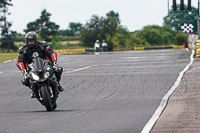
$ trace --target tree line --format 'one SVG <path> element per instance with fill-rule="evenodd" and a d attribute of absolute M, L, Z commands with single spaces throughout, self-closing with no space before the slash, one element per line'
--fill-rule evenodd
<path fill-rule="evenodd" d="M 38 19 L 32 22 L 29 22 L 26 29 L 24 29 L 24 33 L 27 33 L 29 31 L 35 31 L 39 34 L 39 39 L 44 40 L 51 43 L 52 47 L 53 45 L 60 40 L 59 36 L 65 36 L 76 37 L 76 39 L 80 40 L 82 46 L 89 47 L 93 47 L 96 40 L 101 40 L 99 41 L 105 40 L 108 44 L 108 50 L 112 51 L 115 48 L 130 50 L 132 50 L 134 46 L 159 46 L 176 44 L 177 45 L 182 45 L 182 43 L 187 41 L 187 34 L 183 33 L 180 29 L 180 25 L 186 21 L 189 23 L 194 20 L 183 13 L 177 13 L 175 14 L 171 13 L 164 17 L 164 22 L 163 26 L 153 25 L 149 25 L 144 27 L 140 30 L 132 32 L 130 32 L 126 26 L 121 25 L 120 21 L 120 17 L 119 13 L 112 11 L 108 12 L 105 17 L 99 16 L 94 14 L 86 24 L 77 23 L 73 22 L 69 24 L 68 28 L 64 30 L 59 29 L 60 26 L 55 23 L 50 21 L 51 13 L 44 9 Z M 12 23 L 8 22 L 6 18 L 11 14 L 8 11 L 8 7 L 13 5 L 11 4 L 11 0 L 0 0 L 0 13 L 1 43 L 0 47 L 2 48 L 15 50 L 17 49 L 14 43 L 16 39 L 17 32 L 10 30 Z M 194 18 L 199 16 L 195 11 L 190 14 Z M 193 10 L 198 10 L 193 7 L 192 6 Z"/>

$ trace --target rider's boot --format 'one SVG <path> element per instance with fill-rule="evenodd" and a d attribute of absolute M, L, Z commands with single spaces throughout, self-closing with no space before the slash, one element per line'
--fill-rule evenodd
<path fill-rule="evenodd" d="M 31 89 L 31 93 L 30 97 L 32 98 L 36 98 L 34 94 L 32 89 L 30 87 L 30 82 L 29 84 L 28 79 L 23 79 L 21 82 L 22 84 L 30 88 Z"/>
<path fill-rule="evenodd" d="M 33 98 L 36 98 L 34 93 L 31 91 L 31 96 L 29 97 Z"/>
<path fill-rule="evenodd" d="M 60 93 L 61 92 L 65 89 L 60 85 L 59 81 L 57 86 Z"/>

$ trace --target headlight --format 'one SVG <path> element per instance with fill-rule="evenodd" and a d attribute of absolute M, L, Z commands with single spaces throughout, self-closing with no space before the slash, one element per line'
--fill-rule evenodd
<path fill-rule="evenodd" d="M 34 80 L 39 80 L 39 76 L 33 73 L 31 73 L 32 76 Z"/>
<path fill-rule="evenodd" d="M 44 76 L 46 78 L 50 77 L 49 76 L 49 72 L 46 72 Z"/>

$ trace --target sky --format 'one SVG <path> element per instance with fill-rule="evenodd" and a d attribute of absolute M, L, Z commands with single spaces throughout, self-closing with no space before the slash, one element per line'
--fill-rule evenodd
<path fill-rule="evenodd" d="M 8 16 L 8 21 L 13 23 L 12 24 L 11 30 L 17 31 L 19 33 L 26 34 L 22 31 L 27 28 L 27 23 L 34 21 L 39 18 L 43 9 L 47 10 L 50 14 L 51 12 L 50 21 L 55 23 L 60 26 L 59 30 L 64 30 L 69 28 L 69 23 L 71 22 L 80 23 L 84 25 L 90 20 L 93 15 L 97 15 L 100 17 L 106 17 L 107 12 L 113 11 L 118 14 L 122 25 L 127 27 L 129 31 L 133 31 L 140 30 L 145 26 L 150 25 L 156 25 L 163 26 L 163 18 L 168 15 L 168 0 L 97 0 L 39 0 L 13 0 L 10 2 L 14 5 L 8 8 L 9 12 L 12 14 Z M 192 5 L 197 7 L 198 0 L 192 0 Z M 172 6 L 172 0 L 169 0 L 169 5 Z M 188 2 L 185 0 L 185 4 Z M 179 0 L 176 1 L 179 3 Z"/>

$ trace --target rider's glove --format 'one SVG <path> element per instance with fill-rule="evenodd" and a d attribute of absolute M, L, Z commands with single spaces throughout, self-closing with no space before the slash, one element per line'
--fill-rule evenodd
<path fill-rule="evenodd" d="M 54 70 L 57 71 L 58 70 L 58 66 L 57 62 L 54 62 L 53 65 Z"/>
<path fill-rule="evenodd" d="M 53 63 L 53 68 L 56 68 L 54 69 L 58 68 L 58 63 L 56 62 Z"/>
<path fill-rule="evenodd" d="M 53 63 L 54 66 L 58 66 L 58 63 L 56 62 Z"/>
<path fill-rule="evenodd" d="M 63 70 L 63 68 L 57 65 L 59 64 L 56 62 L 55 61 L 53 67 L 55 71 L 56 72 L 57 72 L 61 74 L 62 74 Z"/>
<path fill-rule="evenodd" d="M 26 70 L 24 68 L 22 71 L 23 78 L 24 77 L 21 81 L 22 84 L 26 86 L 30 87 L 30 85 L 28 81 L 28 77 L 27 79 L 28 74 Z"/>
<path fill-rule="evenodd" d="M 28 74 L 24 68 L 22 71 L 23 78 L 24 76 L 25 78 Z"/>

